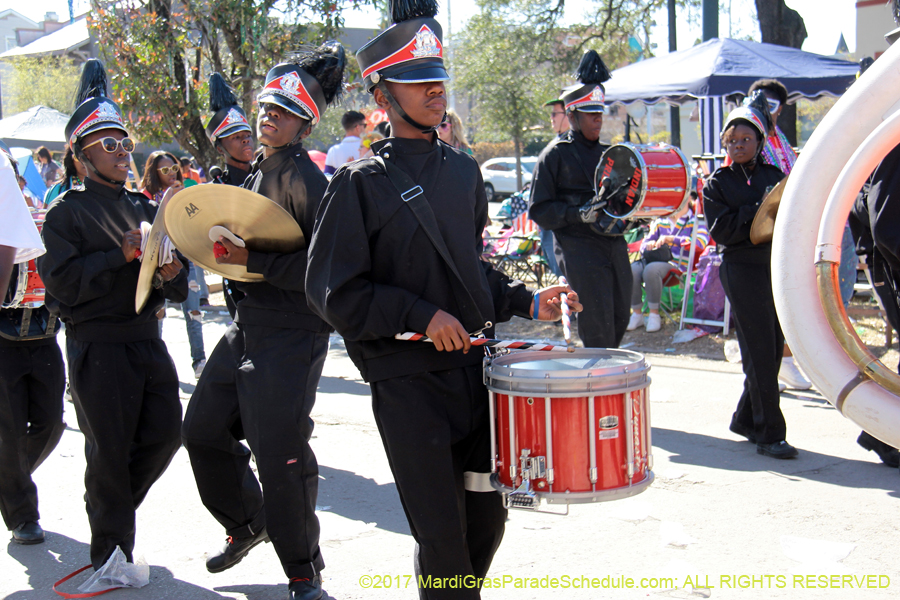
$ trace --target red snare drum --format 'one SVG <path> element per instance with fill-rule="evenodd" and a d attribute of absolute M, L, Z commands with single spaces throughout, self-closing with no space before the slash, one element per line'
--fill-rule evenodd
<path fill-rule="evenodd" d="M 38 308 L 44 304 L 45 291 L 44 286 L 37 269 L 36 260 L 33 259 L 16 265 L 17 271 L 11 279 L 9 287 L 0 306 L 4 309 L 21 308 Z M 39 232 L 42 230 L 42 226 L 45 219 L 46 211 L 32 211 L 32 216 Z"/>
<path fill-rule="evenodd" d="M 541 503 L 581 503 L 610 501 L 641 493 L 653 481 L 648 392 L 650 367 L 639 353 L 616 349 L 579 349 L 561 356 L 539 351 L 523 351 L 492 358 L 485 366 L 485 383 L 491 394 L 492 446 L 492 484 L 505 496 L 507 507 L 538 508 Z"/>
<path fill-rule="evenodd" d="M 604 210 L 609 216 L 620 219 L 651 218 L 666 216 L 680 210 L 689 199 L 692 180 L 688 160 L 676 146 L 661 146 L 635 145 L 628 143 L 615 144 L 604 152 L 595 172 L 595 191 L 599 190 L 601 182 L 608 177 L 612 182 L 604 197 L 608 204 Z"/>

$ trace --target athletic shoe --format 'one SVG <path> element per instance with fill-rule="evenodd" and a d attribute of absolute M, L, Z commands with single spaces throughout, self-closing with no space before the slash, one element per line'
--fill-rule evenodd
<path fill-rule="evenodd" d="M 757 444 L 757 453 L 774 458 L 783 459 L 794 458 L 799 454 L 796 448 L 787 443 L 786 441 L 782 440 L 782 441 L 766 444 Z"/>
<path fill-rule="evenodd" d="M 646 332 L 655 332 L 661 330 L 661 319 L 659 314 L 649 313 L 646 318 L 645 326 Z"/>
<path fill-rule="evenodd" d="M 321 576 L 317 574 L 313 579 L 303 578 L 292 578 L 289 583 L 289 600 L 320 600 L 324 595 L 321 585 Z"/>
<path fill-rule="evenodd" d="M 195 379 L 199 379 L 204 369 L 206 364 L 206 359 L 202 359 L 196 366 L 194 370 Z"/>
<path fill-rule="evenodd" d="M 869 451 L 874 451 L 886 466 L 896 468 L 900 465 L 900 451 L 870 435 L 864 431 L 858 437 L 857 442 L 860 446 Z"/>
<path fill-rule="evenodd" d="M 18 525 L 12 532 L 12 541 L 17 544 L 28 545 L 38 544 L 44 542 L 45 536 L 44 532 L 40 526 L 36 521 L 29 521 Z"/>
<path fill-rule="evenodd" d="M 643 317 L 640 312 L 632 312 L 629 322 L 626 329 L 628 331 L 632 331 L 644 325 Z"/>
<path fill-rule="evenodd" d="M 778 378 L 786 384 L 788 388 L 798 390 L 807 390 L 812 387 L 812 383 L 804 377 L 795 364 L 793 357 L 784 357 L 782 360 Z"/>
<path fill-rule="evenodd" d="M 269 544 L 270 540 L 265 528 L 255 535 L 239 538 L 228 536 L 225 546 L 216 554 L 208 556 L 206 563 L 207 570 L 211 573 L 218 573 L 228 569 L 240 562 L 252 548 L 259 544 L 265 542 Z"/>

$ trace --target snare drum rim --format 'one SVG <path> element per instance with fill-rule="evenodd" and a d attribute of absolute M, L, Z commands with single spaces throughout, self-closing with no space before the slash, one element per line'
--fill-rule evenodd
<path fill-rule="evenodd" d="M 641 171 L 642 183 L 641 191 L 632 211 L 623 216 L 616 215 L 609 212 L 608 208 L 604 208 L 604 213 L 613 218 L 622 220 L 627 219 L 640 209 L 646 197 L 647 191 L 646 181 L 648 176 L 646 163 L 641 153 L 637 151 L 638 145 L 627 142 L 621 142 L 611 146 L 602 154 L 594 174 L 594 188 L 595 196 L 599 191 L 599 184 L 598 175 L 602 173 L 601 168 L 605 161 L 604 160 L 607 154 L 615 148 L 620 146 L 629 149 L 637 159 Z"/>
<path fill-rule="evenodd" d="M 0 304 L 0 308 L 5 309 L 14 309 L 20 306 L 27 292 L 28 278 L 28 261 L 16 263 L 17 268 L 15 291 L 9 302 L 5 302 L 5 295 L 8 291 L 4 293 L 4 301 Z"/>

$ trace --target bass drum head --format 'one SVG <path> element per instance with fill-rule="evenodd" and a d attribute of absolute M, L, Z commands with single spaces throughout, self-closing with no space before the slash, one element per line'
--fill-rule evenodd
<path fill-rule="evenodd" d="M 610 147 L 602 156 L 595 173 L 595 191 L 599 191 L 603 179 L 608 177 L 611 181 L 610 186 L 605 196 L 607 204 L 603 211 L 611 217 L 621 219 L 627 218 L 639 209 L 646 193 L 647 170 L 645 162 L 640 153 L 632 144 L 622 143 Z"/>

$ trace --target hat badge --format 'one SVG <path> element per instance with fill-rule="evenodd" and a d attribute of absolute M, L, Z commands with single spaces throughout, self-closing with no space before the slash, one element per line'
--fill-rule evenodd
<path fill-rule="evenodd" d="M 117 121 L 121 121 L 118 111 L 116 111 L 114 106 L 108 102 L 102 102 L 98 107 L 96 115 L 97 118 L 101 118 L 112 119 Z"/>
<path fill-rule="evenodd" d="M 602 89 L 597 85 L 591 93 L 591 98 L 590 96 L 591 101 L 598 102 L 604 102 L 604 95 Z"/>
<path fill-rule="evenodd" d="M 437 38 L 433 31 L 425 25 L 416 33 L 415 40 L 415 46 L 410 53 L 416 58 L 439 56 L 441 55 L 441 51 L 439 47 Z"/>
<path fill-rule="evenodd" d="M 235 108 L 231 108 L 225 118 L 225 123 L 229 125 L 236 123 L 246 122 L 246 120 Z"/>
<path fill-rule="evenodd" d="M 292 95 L 296 95 L 300 84 L 300 79 L 296 72 L 291 72 L 286 74 L 281 78 L 280 85 L 282 89 Z"/>

